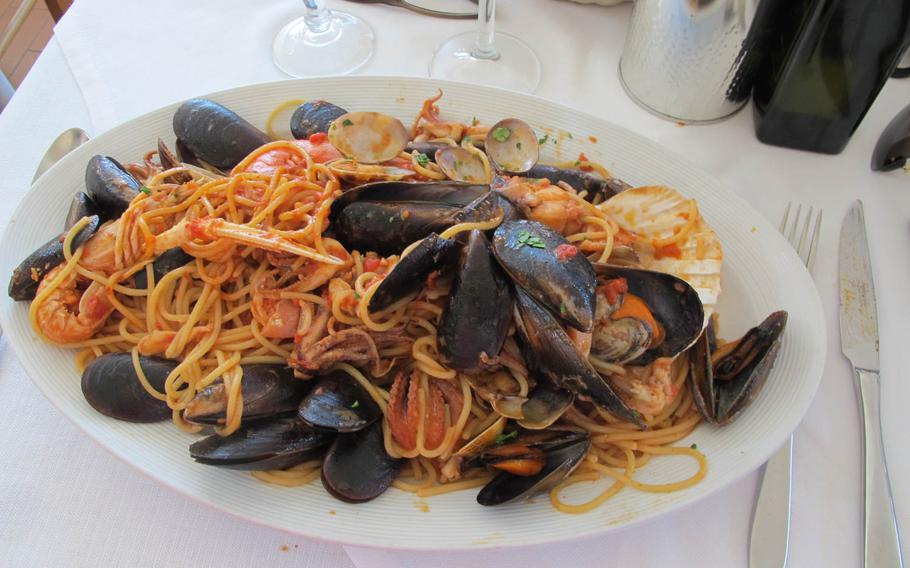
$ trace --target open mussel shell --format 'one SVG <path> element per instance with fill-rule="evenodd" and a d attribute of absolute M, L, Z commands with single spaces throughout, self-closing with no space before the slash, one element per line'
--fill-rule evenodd
<path fill-rule="evenodd" d="M 294 417 L 281 417 L 273 420 L 256 422 L 250 425 L 243 426 L 229 436 L 211 435 L 192 444 L 189 449 L 191 457 L 199 463 L 241 470 L 264 470 L 285 469 L 312 459 L 321 457 L 325 450 L 335 437 L 334 433 L 313 427 Z"/>
<path fill-rule="evenodd" d="M 348 159 L 339 159 L 328 164 L 329 169 L 340 179 L 351 184 L 362 184 L 383 181 L 397 181 L 415 175 L 414 171 L 400 167 L 363 163 Z"/>
<path fill-rule="evenodd" d="M 271 141 L 269 136 L 223 105 L 208 99 L 195 98 L 186 101 L 176 111 L 173 118 L 173 128 L 178 140 L 178 150 L 182 146 L 189 150 L 194 156 L 217 168 L 227 170 L 233 167 L 255 149 Z"/>
<path fill-rule="evenodd" d="M 368 310 L 373 313 L 386 309 L 396 302 L 422 289 L 431 273 L 444 269 L 455 256 L 459 248 L 455 240 L 441 238 L 438 234 L 432 233 L 421 241 L 408 255 L 401 259 L 379 284 L 369 301 Z"/>
<path fill-rule="evenodd" d="M 566 478 L 581 463 L 591 444 L 590 436 L 585 432 L 555 430 L 520 434 L 513 442 L 508 445 L 519 450 L 532 450 L 526 454 L 533 458 L 542 454 L 544 460 L 539 470 L 531 475 L 518 475 L 503 470 L 478 492 L 477 500 L 481 505 L 490 506 L 504 504 L 548 490 Z M 500 446 L 492 449 L 502 454 L 507 446 Z M 525 455 L 517 450 L 516 454 Z"/>
<path fill-rule="evenodd" d="M 484 148 L 487 155 L 498 171 L 514 174 L 521 174 L 527 171 L 536 164 L 539 158 L 539 145 L 537 135 L 527 123 L 519 119 L 513 118 L 507 118 L 498 122 L 491 127 L 486 136 Z"/>
<path fill-rule="evenodd" d="M 85 173 L 85 183 L 86 191 L 104 220 L 114 219 L 120 216 L 129 206 L 132 200 L 138 195 L 141 184 L 138 180 L 125 170 L 121 164 L 111 157 L 95 155 L 88 162 Z"/>
<path fill-rule="evenodd" d="M 441 358 L 449 367 L 464 373 L 476 373 L 495 365 L 507 334 L 512 315 L 510 286 L 506 277 L 491 254 L 488 240 L 481 231 L 474 229 L 469 235 L 467 244 L 463 249 L 446 307 L 442 315 L 438 332 L 438 340 Z"/>
<path fill-rule="evenodd" d="M 600 203 L 620 192 L 630 188 L 632 186 L 617 178 L 604 179 L 600 174 L 572 168 L 562 168 L 554 166 L 536 164 L 523 174 L 527 177 L 535 179 L 547 179 L 553 184 L 566 183 L 579 193 L 584 193 L 584 199 L 593 203 Z"/>
<path fill-rule="evenodd" d="M 573 327 L 582 331 L 590 331 L 593 325 L 595 305 L 595 274 L 590 262 L 582 253 L 559 259 L 556 253 L 558 246 L 571 246 L 563 236 L 544 225 L 535 221 L 517 220 L 502 223 L 494 233 L 492 250 L 500 264 L 518 286 L 550 309 L 561 319 Z"/>
<path fill-rule="evenodd" d="M 154 278 L 156 283 L 160 281 L 167 273 L 186 265 L 195 259 L 178 246 L 160 254 L 152 264 Z M 135 278 L 136 288 L 145 290 L 148 286 L 147 270 L 143 269 L 135 274 Z"/>
<path fill-rule="evenodd" d="M 461 147 L 447 146 L 436 151 L 434 160 L 450 180 L 470 183 L 491 183 L 491 172 L 485 165 L 482 158 L 475 153 Z"/>
<path fill-rule="evenodd" d="M 369 427 L 353 433 L 339 434 L 326 455 L 322 467 L 322 482 L 327 491 L 335 497 L 343 501 L 354 503 L 369 501 L 377 497 L 387 490 L 396 476 L 401 460 L 393 458 L 386 453 L 381 424 L 376 423 Z"/>
<path fill-rule="evenodd" d="M 460 222 L 488 220 L 499 213 L 499 201 L 490 196 L 489 186 L 464 184 L 449 181 L 432 183 L 420 182 L 380 182 L 363 185 L 346 192 L 333 202 L 330 214 L 332 235 L 349 250 L 373 251 L 385 256 L 401 253 L 407 246 L 434 233 L 441 233 L 447 228 Z"/>
<path fill-rule="evenodd" d="M 655 331 L 639 319 L 633 318 L 612 319 L 596 322 L 594 327 L 592 353 L 606 361 L 621 364 L 645 365 L 660 357 L 674 357 L 686 350 L 694 343 L 701 333 L 704 320 L 704 309 L 698 294 L 693 287 L 683 280 L 670 274 L 648 270 L 594 263 L 593 267 L 599 281 L 617 278 L 625 279 L 629 292 L 643 301 L 663 331 L 663 340 L 652 348 L 650 344 Z"/>
<path fill-rule="evenodd" d="M 381 411 L 370 395 L 351 377 L 340 370 L 321 377 L 300 404 L 298 411 L 299 418 L 311 425 L 339 432 L 354 432 L 365 428 L 378 420 L 382 415 Z"/>
<path fill-rule="evenodd" d="M 305 139 L 314 134 L 327 132 L 331 124 L 334 120 L 347 113 L 345 109 L 324 100 L 307 101 L 296 108 L 290 119 L 290 130 L 295 139 Z"/>
<path fill-rule="evenodd" d="M 781 338 L 787 322 L 787 311 L 777 311 L 768 316 L 761 324 L 749 330 L 729 353 L 712 363 L 712 331 L 710 325 L 696 343 L 691 353 L 689 378 L 696 406 L 707 421 L 721 426 L 732 422 L 756 396 L 765 382 L 773 366 L 780 347 Z"/>
<path fill-rule="evenodd" d="M 78 192 L 72 199 L 64 224 L 63 230 L 67 231 L 77 223 L 80 219 L 94 215 L 98 215 L 99 212 L 97 207 L 88 195 L 84 192 Z"/>
<path fill-rule="evenodd" d="M 330 143 L 348 158 L 364 163 L 373 164 L 387 161 L 399 155 L 407 145 L 409 136 L 406 128 L 399 119 L 377 112 L 350 112 L 336 118 L 329 127 L 328 134 Z"/>
<path fill-rule="evenodd" d="M 291 368 L 281 364 L 252 364 L 243 366 L 241 389 L 243 400 L 243 420 L 253 420 L 297 412 L 301 401 L 307 393 L 312 383 L 295 378 Z M 204 424 L 221 424 L 225 421 L 228 399 L 224 381 L 219 380 L 196 394 L 184 411 L 184 418 L 189 421 Z"/>
<path fill-rule="evenodd" d="M 112 353 L 103 355 L 90 363 L 83 372 L 81 380 L 81 388 L 86 401 L 99 413 L 122 421 L 146 423 L 166 420 L 172 416 L 172 412 L 165 402 L 154 397 L 145 390 L 136 373 L 130 353 Z M 139 356 L 140 366 L 150 385 L 159 392 L 163 392 L 166 378 L 176 367 L 178 362 L 157 357 Z"/>
<path fill-rule="evenodd" d="M 35 298 L 40 283 L 47 273 L 64 262 L 63 240 L 66 235 L 60 235 L 49 240 L 27 257 L 13 270 L 8 287 L 8 296 L 16 301 L 29 301 Z M 85 226 L 73 237 L 71 249 L 75 250 L 93 236 L 99 227 L 100 221 L 98 215 L 92 215 Z"/>
<path fill-rule="evenodd" d="M 644 427 L 641 415 L 625 404 L 608 383 L 579 352 L 564 329 L 551 313 L 520 289 L 515 289 L 516 327 L 522 352 L 529 368 L 556 388 L 569 390 L 579 397 L 597 404 L 618 418 Z"/>

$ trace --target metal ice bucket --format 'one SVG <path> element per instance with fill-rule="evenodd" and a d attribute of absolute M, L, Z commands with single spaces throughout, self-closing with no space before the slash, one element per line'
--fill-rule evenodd
<path fill-rule="evenodd" d="M 664 118 L 690 123 L 700 123 L 720 120 L 738 112 L 748 99 L 761 45 L 761 29 L 753 28 L 760 5 L 764 9 L 773 2 L 766 0 L 636 0 L 620 64 L 620 79 L 629 96 L 646 109 Z"/>

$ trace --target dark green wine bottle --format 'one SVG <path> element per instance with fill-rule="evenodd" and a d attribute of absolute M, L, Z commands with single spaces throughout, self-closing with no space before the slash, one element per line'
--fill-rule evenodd
<path fill-rule="evenodd" d="M 754 86 L 753 95 L 756 135 L 763 143 L 831 154 L 841 152 L 895 67 L 910 38 L 910 3 L 906 0 L 790 0 L 781 3 L 773 22 L 773 40 L 768 43 Z"/>

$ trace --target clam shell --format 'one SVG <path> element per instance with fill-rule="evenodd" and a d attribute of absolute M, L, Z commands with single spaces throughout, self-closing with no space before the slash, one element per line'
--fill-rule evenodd
<path fill-rule="evenodd" d="M 363 163 L 380 163 L 396 157 L 406 147 L 408 140 L 408 132 L 404 125 L 396 118 L 378 112 L 350 112 L 336 118 L 329 127 L 328 134 L 329 142 L 347 157 Z"/>

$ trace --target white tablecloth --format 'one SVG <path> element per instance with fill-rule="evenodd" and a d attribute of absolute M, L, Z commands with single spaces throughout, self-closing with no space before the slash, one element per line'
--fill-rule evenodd
<path fill-rule="evenodd" d="M 910 390 L 907 316 L 910 312 L 910 177 L 902 173 L 874 174 L 867 168 L 874 141 L 892 116 L 910 101 L 910 81 L 890 81 L 842 156 L 830 157 L 763 146 L 755 139 L 749 110 L 722 124 L 704 127 L 682 127 L 654 118 L 634 105 L 622 92 L 616 72 L 630 7 L 583 6 L 555 0 L 504 0 L 498 3 L 498 27 L 530 42 L 541 56 L 544 75 L 538 95 L 603 117 L 646 135 L 713 172 L 776 225 L 788 200 L 825 207 L 825 218 L 815 275 L 828 318 L 829 356 L 819 393 L 797 433 L 791 566 L 855 566 L 861 562 L 861 483 L 859 420 L 850 370 L 840 351 L 837 328 L 837 236 L 845 210 L 856 197 L 865 200 L 880 307 L 884 430 L 898 515 L 904 527 L 910 526 L 910 457 L 904 433 L 910 430 Z M 511 551 L 435 555 L 385 552 L 323 543 L 264 528 L 215 512 L 153 483 L 88 440 L 40 396 L 5 343 L 0 341 L 0 560 L 0 566 L 362 566 L 653 566 L 743 566 L 747 564 L 748 532 L 758 475 L 751 475 L 686 510 L 605 537 L 562 545 Z M 249 83 L 283 78 L 269 61 L 270 37 L 302 7 L 296 0 L 155 1 L 80 0 L 69 10 L 51 42 L 0 119 L 0 155 L 4 159 L 0 224 L 6 225 L 48 143 L 63 129 L 77 125 L 95 134 L 153 108 L 194 95 Z M 431 52 L 439 41 L 474 24 L 427 18 L 386 6 L 365 6 L 332 0 L 331 5 L 359 14 L 373 25 L 378 43 L 374 58 L 361 72 L 368 74 L 424 75 Z"/>

